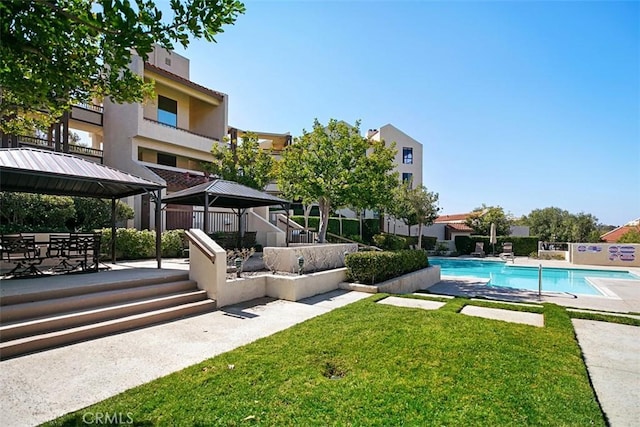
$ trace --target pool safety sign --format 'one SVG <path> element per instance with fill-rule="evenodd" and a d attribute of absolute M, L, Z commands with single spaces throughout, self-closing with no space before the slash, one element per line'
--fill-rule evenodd
<path fill-rule="evenodd" d="M 571 244 L 571 251 L 570 258 L 572 263 L 577 264 L 607 265 L 616 266 L 624 266 L 635 267 L 640 266 L 640 244 L 584 244 L 578 243 L 576 244 Z"/>
<path fill-rule="evenodd" d="M 609 246 L 609 259 L 613 261 L 614 260 L 618 259 L 622 261 L 634 261 L 636 257 L 636 248 L 633 246 Z"/>

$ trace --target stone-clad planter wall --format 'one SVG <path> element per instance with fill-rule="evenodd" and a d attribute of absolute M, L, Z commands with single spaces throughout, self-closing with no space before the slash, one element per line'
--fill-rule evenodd
<path fill-rule="evenodd" d="M 266 247 L 263 251 L 263 261 L 266 267 L 272 272 L 277 271 L 293 273 L 298 273 L 298 257 L 302 256 L 304 260 L 304 267 L 303 272 L 315 272 L 344 267 L 344 262 L 345 252 L 350 253 L 357 252 L 357 244 L 350 244 L 320 244 L 304 246 L 286 247 Z"/>
<path fill-rule="evenodd" d="M 420 270 L 373 285 L 368 285 L 344 282 L 339 285 L 341 289 L 372 293 L 384 292 L 385 293 L 410 293 L 420 290 L 427 289 L 441 280 L 441 273 L 440 266 L 431 266 Z"/>

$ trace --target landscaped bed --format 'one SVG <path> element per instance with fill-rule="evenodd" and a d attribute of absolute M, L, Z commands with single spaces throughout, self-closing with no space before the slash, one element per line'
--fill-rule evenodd
<path fill-rule="evenodd" d="M 469 300 L 455 298 L 437 311 L 428 311 L 375 304 L 382 294 L 339 309 L 253 343 L 134 389 L 55 421 L 52 425 L 81 425 L 84 413 L 120 413 L 138 425 L 322 425 L 604 425 L 604 419 L 591 388 L 569 316 L 563 308 L 549 304 L 544 305 L 545 327 L 541 328 L 465 316 L 458 312 Z"/>

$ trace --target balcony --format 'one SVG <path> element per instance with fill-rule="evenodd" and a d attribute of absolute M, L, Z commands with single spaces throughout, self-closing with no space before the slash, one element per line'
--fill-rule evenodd
<path fill-rule="evenodd" d="M 182 128 L 169 125 L 160 122 L 156 120 L 145 117 L 139 131 L 139 135 L 158 141 L 181 146 L 187 148 L 204 152 L 209 153 L 213 144 L 221 142 L 218 139 Z"/>
<path fill-rule="evenodd" d="M 103 107 L 98 105 L 88 104 L 81 103 L 83 104 L 76 104 L 72 106 L 69 119 L 75 123 L 72 127 L 85 131 L 93 131 L 96 127 L 101 128 L 103 125 Z"/>
<path fill-rule="evenodd" d="M 19 135 L 17 138 L 17 147 L 31 147 L 55 151 L 55 146 L 53 141 L 49 141 L 46 139 L 29 136 Z M 95 161 L 103 164 L 103 151 L 98 149 L 77 145 L 68 144 L 68 153 L 88 158 L 88 160 Z"/>

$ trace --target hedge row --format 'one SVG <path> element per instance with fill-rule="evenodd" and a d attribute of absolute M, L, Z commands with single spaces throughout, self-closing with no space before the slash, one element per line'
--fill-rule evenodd
<path fill-rule="evenodd" d="M 502 252 L 502 246 L 504 242 L 512 242 L 515 256 L 527 256 L 532 252 L 537 252 L 539 237 L 534 237 L 498 236 L 495 246 L 496 255 Z M 491 253 L 492 249 L 489 236 L 456 236 L 455 241 L 456 251 L 461 255 L 468 255 L 475 250 L 475 246 L 476 242 L 484 242 L 484 250 L 487 254 Z"/>
<path fill-rule="evenodd" d="M 116 259 L 125 259 L 129 260 L 138 259 L 153 258 L 156 256 L 155 239 L 155 231 L 143 230 L 139 230 L 131 228 L 118 228 L 116 231 Z M 178 257 L 183 255 L 183 242 L 184 230 L 170 230 L 162 233 L 161 238 L 162 257 Z M 101 252 L 103 259 L 111 260 L 111 228 L 102 229 Z"/>
<path fill-rule="evenodd" d="M 358 252 L 349 254 L 345 258 L 345 264 L 348 269 L 347 274 L 349 280 L 366 284 L 373 284 L 385 281 L 398 276 L 428 267 L 428 259 L 425 251 L 419 250 L 404 250 L 395 252 L 386 251 L 380 252 Z"/>
<path fill-rule="evenodd" d="M 373 218 L 368 218 L 362 220 L 362 226 L 363 242 L 371 243 L 374 235 L 379 233 L 379 219 Z M 342 218 L 342 236 L 349 238 L 360 235 L 359 228 L 359 220 L 355 218 Z M 328 232 L 338 235 L 340 235 L 340 218 L 329 218 Z M 308 223 L 309 228 L 318 231 L 319 229 L 320 218 L 318 217 L 310 216 Z M 304 227 L 304 216 L 293 215 L 289 218 Z"/>
<path fill-rule="evenodd" d="M 402 236 L 384 233 L 373 236 L 373 244 L 383 250 L 397 250 L 408 249 L 412 246 L 417 246 L 418 240 L 418 236 Z M 431 250 L 435 248 L 437 237 L 422 236 L 422 249 Z"/>

